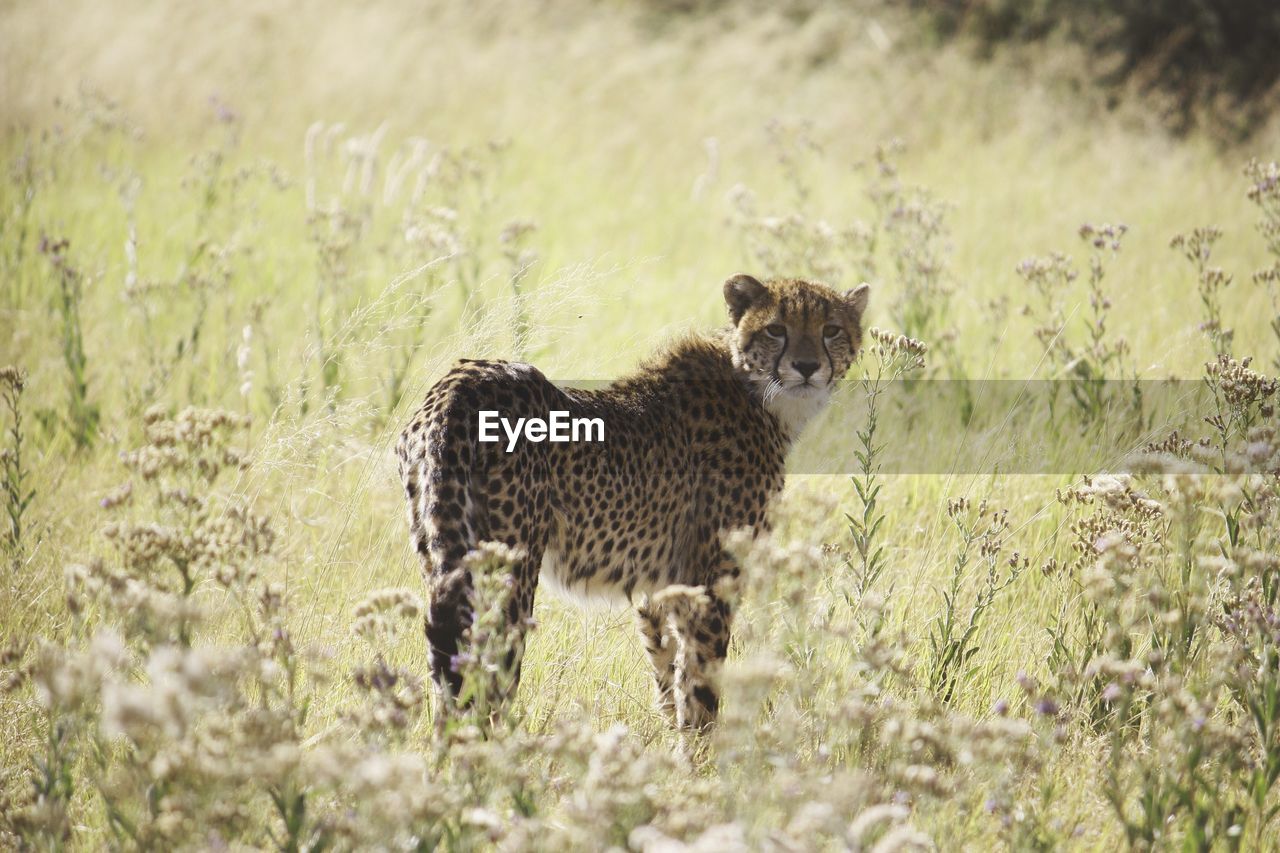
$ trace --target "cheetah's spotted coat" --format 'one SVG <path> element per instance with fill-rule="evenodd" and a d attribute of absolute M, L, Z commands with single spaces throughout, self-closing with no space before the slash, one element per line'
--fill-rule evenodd
<path fill-rule="evenodd" d="M 432 594 L 426 623 L 434 677 L 448 695 L 456 695 L 462 680 L 452 665 L 471 619 L 471 581 L 462 558 L 481 541 L 500 541 L 520 552 L 508 616 L 517 625 L 528 623 L 539 574 L 552 584 L 584 595 L 620 598 L 636 604 L 663 709 L 677 726 L 698 731 L 714 720 L 718 705 L 714 674 L 727 652 L 731 613 L 717 583 L 739 571 L 722 546 L 722 535 L 732 529 L 764 530 L 769 502 L 782 490 L 786 452 L 804 424 L 827 400 L 833 383 L 847 371 L 859 347 L 868 286 L 841 293 L 822 285 L 794 280 L 762 282 L 737 275 L 723 285 L 733 326 L 714 335 L 685 337 L 623 379 L 600 391 L 561 390 L 532 365 L 463 359 L 431 389 L 397 444 L 400 471 L 408 502 L 411 534 Z M 603 443 L 520 443 L 509 453 L 503 443 L 478 443 L 478 412 L 496 409 L 504 418 L 545 417 L 554 409 L 605 421 Z M 701 587 L 704 595 L 671 595 L 678 586 Z M 511 662 L 518 674 L 520 649 Z"/>

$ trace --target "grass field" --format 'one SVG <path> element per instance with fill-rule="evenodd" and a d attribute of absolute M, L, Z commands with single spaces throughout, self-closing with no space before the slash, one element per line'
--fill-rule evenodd
<path fill-rule="evenodd" d="M 4 181 L 0 186 L 0 359 L 4 374 L 5 582 L 1 586 L 0 847 L 639 849 L 1273 849 L 1280 824 L 1280 655 L 1274 374 L 1280 367 L 1280 122 L 1229 148 L 1209 128 L 1171 137 L 1138 92 L 1102 93 L 1079 85 L 1082 56 L 1066 43 L 979 61 L 961 44 L 936 45 L 904 14 L 869 1 L 801 15 L 742 9 L 694 15 L 659 14 L 659 4 L 156 4 L 76 1 L 59 8 L 13 2 L 0 9 Z M 433 713 L 419 616 L 423 588 L 408 540 L 391 447 L 424 390 L 458 357 L 526 358 L 563 381 L 615 378 L 678 331 L 725 323 L 720 282 L 742 270 L 873 285 L 869 324 L 928 344 L 922 377 L 1061 381 L 1064 408 L 1012 427 L 1063 442 L 1134 448 L 1146 443 L 1121 393 L 1133 379 L 1205 379 L 1220 421 L 1188 420 L 1188 431 L 1129 477 L 1107 477 L 1094 454 L 1036 474 L 875 472 L 793 477 L 771 542 L 743 549 L 747 569 L 720 726 L 708 740 L 681 740 L 659 716 L 632 615 L 541 598 L 517 701 L 496 729 L 444 722 Z M 808 447 L 852 446 L 865 421 L 827 420 Z M 890 350 L 867 354 L 846 391 L 866 395 L 871 371 L 901 367 Z M 900 453 L 902 437 L 881 431 L 870 443 Z"/>

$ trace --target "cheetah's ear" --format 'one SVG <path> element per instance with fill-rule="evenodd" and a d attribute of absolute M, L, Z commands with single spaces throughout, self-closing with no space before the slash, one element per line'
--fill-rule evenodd
<path fill-rule="evenodd" d="M 726 280 L 723 286 L 723 292 L 733 323 L 737 324 L 748 309 L 768 296 L 768 290 L 755 278 L 746 274 L 738 274 Z"/>
<path fill-rule="evenodd" d="M 869 300 L 870 285 L 865 282 L 854 288 L 845 291 L 844 296 L 848 303 L 860 317 L 864 314 Z"/>

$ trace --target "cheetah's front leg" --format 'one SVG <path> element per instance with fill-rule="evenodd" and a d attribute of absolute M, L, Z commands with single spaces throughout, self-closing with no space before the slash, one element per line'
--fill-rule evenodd
<path fill-rule="evenodd" d="M 637 607 L 638 622 L 648 655 L 653 668 L 660 710 L 672 725 L 677 725 L 674 693 L 676 642 L 667 629 L 667 607 L 650 602 Z"/>
<path fill-rule="evenodd" d="M 662 612 L 661 654 L 655 654 L 653 643 L 645 630 L 659 688 L 660 700 L 680 731 L 705 732 L 714 724 L 719 708 L 719 675 L 728 649 L 732 611 L 728 602 L 703 587 L 672 586 L 656 594 L 647 610 Z"/>

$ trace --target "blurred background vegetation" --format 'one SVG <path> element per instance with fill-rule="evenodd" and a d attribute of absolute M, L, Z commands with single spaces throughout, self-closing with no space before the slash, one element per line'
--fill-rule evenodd
<path fill-rule="evenodd" d="M 457 357 L 526 357 L 558 379 L 614 378 L 678 330 L 724 323 L 720 283 L 735 271 L 873 282 L 869 323 L 928 343 L 927 378 L 1068 379 L 1061 409 L 1014 427 L 1026 435 L 1120 447 L 1133 433 L 1093 440 L 1117 402 L 1097 395 L 1098 378 L 1201 378 L 1219 354 L 1271 372 L 1280 362 L 1278 10 L 1260 0 L 878 2 L 671 0 L 155 3 L 133 0 L 0 3 L 0 364 L 22 368 L 5 375 L 5 507 L 22 518 L 5 536 L 0 669 L 15 684 L 44 636 L 51 673 L 100 625 L 122 624 L 110 604 L 67 597 L 66 567 L 83 580 L 120 556 L 98 533 L 108 523 L 182 511 L 183 492 L 164 492 L 157 508 L 128 503 L 120 455 L 162 438 L 213 418 L 233 451 L 210 506 L 251 504 L 275 526 L 270 555 L 234 581 L 279 583 L 287 594 L 261 596 L 266 620 L 285 620 L 298 646 L 323 646 L 335 687 L 318 691 L 292 746 L 338 731 L 363 688 L 348 676 L 372 651 L 348 630 L 352 608 L 370 589 L 419 586 L 390 447 L 423 390 Z M 1212 621 L 1227 603 L 1217 564 L 1201 566 L 1190 551 L 1236 558 L 1240 530 L 1273 543 L 1274 517 L 1245 526 L 1238 496 L 1142 483 L 1177 509 L 1185 561 L 1149 521 L 1121 516 L 1148 507 L 1127 482 L 1084 487 L 1072 475 L 882 477 L 869 465 L 858 477 L 796 478 L 758 600 L 748 609 L 734 654 L 749 697 L 759 652 L 785 659 L 789 681 L 727 728 L 727 762 L 698 776 L 665 763 L 677 744 L 654 711 L 645 663 L 628 614 L 540 601 L 521 698 L 525 740 L 503 741 L 535 768 L 561 722 L 628 726 L 612 761 L 636 769 L 607 821 L 573 798 L 614 789 L 580 783 L 597 747 L 588 735 L 555 760 L 535 798 L 512 805 L 500 754 L 467 768 L 437 758 L 450 810 L 494 809 L 510 824 L 526 806 L 585 846 L 622 842 L 643 822 L 687 838 L 720 821 L 762 838 L 812 836 L 814 802 L 841 820 L 908 790 L 911 821 L 937 840 L 981 848 L 1154 843 L 1167 830 L 1194 840 L 1213 800 L 1218 844 L 1246 811 L 1248 842 L 1271 834 L 1280 721 L 1259 736 L 1222 689 L 1246 695 L 1263 681 L 1216 682 L 1243 646 Z M 1075 662 L 1106 649 L 1133 672 L 1181 630 L 1209 641 L 1163 684 L 1190 684 L 1137 727 L 1103 713 Z M 46 695 L 23 687 L 0 702 L 0 803 L 18 802 L 61 724 Z M 194 635 L 197 645 L 246 641 L 217 579 L 187 589 L 215 614 Z M 87 783 L 69 797 L 47 773 L 46 801 L 59 798 L 86 847 L 111 831 Z M 1116 528 L 1149 536 L 1118 570 L 1084 560 L 1094 536 Z M 1208 372 L 1257 391 L 1236 433 L 1273 414 L 1266 379 L 1233 362 Z M 414 625 L 374 652 L 410 672 L 425 672 L 424 641 Z M 972 745 L 1006 723 L 1019 728 L 1017 763 Z M 400 747 L 436 743 L 427 712 L 403 722 Z M 1195 766 L 1157 763 L 1216 749 L 1211 781 Z M 1184 710 L 1202 702 L 1244 747 Z M 833 420 L 819 439 L 850 441 L 851 425 Z M 187 405 L 228 410 L 238 417 L 178 414 Z M 67 765 L 82 783 L 94 769 L 83 759 Z M 1157 575 L 1172 599 L 1145 596 Z"/>
<path fill-rule="evenodd" d="M 1173 129 L 1185 131 L 1203 121 L 1220 122 L 1231 132 L 1246 135 L 1274 112 L 1280 80 L 1280 56 L 1274 48 L 1280 36 L 1280 8 L 1264 0 L 1173 0 L 1104 2 L 1100 0 L 913 0 L 912 6 L 922 12 L 941 38 L 970 37 L 985 52 L 1010 44 L 1038 47 L 1057 39 L 1078 43 L 1088 52 L 1086 80 L 1103 87 L 1131 87 L 1132 91 L 1155 98 Z"/>
<path fill-rule="evenodd" d="M 902 25 L 926 47 L 959 40 L 978 57 L 990 58 L 999 52 L 1016 52 L 1029 62 L 1064 43 L 1083 49 L 1077 68 L 1059 68 L 1077 84 L 1100 89 L 1111 106 L 1127 94 L 1147 99 L 1146 107 L 1161 114 L 1170 129 L 1180 133 L 1211 123 L 1227 138 L 1238 139 L 1252 133 L 1272 115 L 1277 102 L 1280 65 L 1275 46 L 1280 36 L 1280 9 L 1266 0 L 1120 0 L 912 0 L 904 5 L 914 12 Z M 744 3 L 728 0 L 646 0 L 657 16 L 710 15 L 745 6 L 761 12 L 780 9 L 797 25 L 835 4 L 849 14 L 884 14 L 896 4 L 857 2 L 831 4 L 802 0 L 782 4 Z"/>

